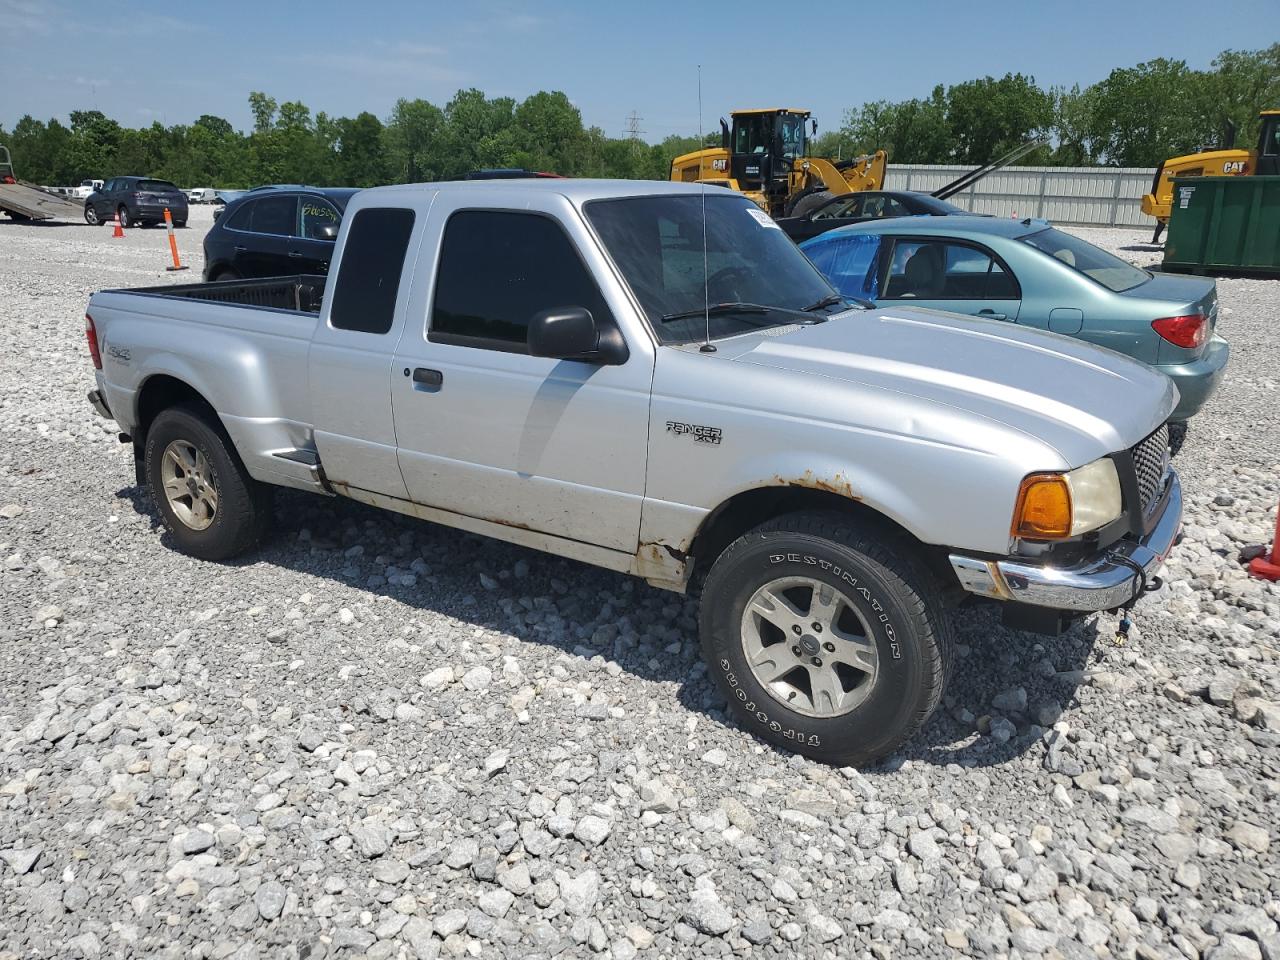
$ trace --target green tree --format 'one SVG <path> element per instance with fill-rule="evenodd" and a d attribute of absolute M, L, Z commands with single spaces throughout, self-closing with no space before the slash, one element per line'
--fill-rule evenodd
<path fill-rule="evenodd" d="M 445 115 L 440 108 L 422 99 L 407 100 L 403 98 L 397 101 L 383 135 L 386 146 L 387 176 L 397 182 L 419 182 L 439 179 L 444 169 L 443 159 L 440 155 L 440 141 L 444 133 Z"/>
<path fill-rule="evenodd" d="M 1053 124 L 1053 98 L 1035 84 L 1034 78 L 1017 73 L 995 79 L 989 76 L 949 87 L 946 93 L 946 118 L 953 145 L 952 156 L 956 161 L 973 164 L 981 164 L 995 159 L 1029 139 L 1047 134 Z"/>
<path fill-rule="evenodd" d="M 946 99 L 943 89 L 939 84 L 927 99 L 913 99 L 901 102 L 875 101 L 848 112 L 841 134 L 842 156 L 846 158 L 873 152 L 878 149 L 886 150 L 891 161 L 901 163 L 944 163 L 951 159 L 951 136 L 948 128 Z"/>
<path fill-rule="evenodd" d="M 1224 51 L 1214 59 L 1208 85 L 1212 102 L 1220 113 L 1222 127 L 1229 120 L 1238 128 L 1237 146 L 1252 148 L 1256 145 L 1259 131 L 1259 110 L 1268 108 L 1280 109 L 1280 43 L 1274 43 L 1270 47 L 1256 51 Z"/>
<path fill-rule="evenodd" d="M 1096 145 L 1096 157 L 1110 164 L 1126 167 L 1154 166 L 1170 157 L 1195 151 L 1203 145 L 1216 142 L 1221 124 L 1220 112 L 1213 102 L 1214 85 L 1207 74 L 1189 69 L 1185 62 L 1161 58 L 1129 68 L 1116 69 L 1094 87 L 1089 134 Z"/>
<path fill-rule="evenodd" d="M 366 111 L 353 118 L 341 118 L 337 122 L 340 137 L 337 160 L 342 185 L 362 187 L 376 186 L 387 182 L 385 175 L 385 160 L 382 149 L 383 126 L 376 116 Z"/>
<path fill-rule="evenodd" d="M 259 91 L 254 91 L 249 94 L 248 100 L 254 119 L 254 131 L 260 133 L 264 133 L 270 130 L 274 125 L 277 108 L 276 100 Z"/>

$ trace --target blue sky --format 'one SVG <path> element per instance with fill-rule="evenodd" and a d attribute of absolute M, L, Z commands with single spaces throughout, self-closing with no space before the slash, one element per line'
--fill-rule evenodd
<path fill-rule="evenodd" d="M 562 89 L 580 109 L 585 121 L 619 137 L 634 110 L 648 139 L 697 132 L 696 64 L 703 64 L 704 128 L 734 108 L 778 105 L 810 108 L 823 130 L 838 127 L 845 109 L 867 100 L 924 96 L 935 85 L 1012 71 L 1033 74 L 1042 85 L 1089 84 L 1111 70 L 1163 55 L 1203 68 L 1223 48 L 1256 49 L 1280 40 L 1279 0 L 1145 3 L 952 0 L 858 5 L 742 0 L 730 3 L 507 2 L 502 0 L 275 3 L 220 0 L 217 4 L 0 0 L 4 52 L 0 59 L 0 125 L 10 128 L 22 114 L 65 119 L 72 109 L 96 107 L 128 125 L 188 123 L 204 112 L 224 116 L 240 129 L 249 126 L 248 92 L 260 88 L 280 101 L 300 99 L 314 111 L 349 116 L 367 108 L 385 119 L 397 97 L 421 97 L 442 105 L 462 86 L 519 99 L 540 89 Z"/>

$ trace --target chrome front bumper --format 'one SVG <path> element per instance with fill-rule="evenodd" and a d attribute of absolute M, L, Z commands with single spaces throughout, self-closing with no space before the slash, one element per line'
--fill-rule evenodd
<path fill-rule="evenodd" d="M 1141 541 L 1122 540 L 1108 548 L 1102 555 L 1073 567 L 1063 568 L 1035 565 L 1011 559 L 991 561 L 950 554 L 949 559 L 960 583 L 967 591 L 986 597 L 1073 612 L 1087 612 L 1115 609 L 1132 599 L 1143 586 L 1135 567 L 1141 568 L 1149 579 L 1160 568 L 1178 539 L 1182 515 L 1182 499 L 1178 477 L 1173 475 L 1164 510 L 1156 527 Z"/>

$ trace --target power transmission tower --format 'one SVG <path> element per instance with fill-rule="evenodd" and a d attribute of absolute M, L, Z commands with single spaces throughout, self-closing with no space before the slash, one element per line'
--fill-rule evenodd
<path fill-rule="evenodd" d="M 640 127 L 640 123 L 642 119 L 634 109 L 626 118 L 626 134 L 629 139 L 637 144 L 641 142 L 641 138 L 644 132 Z"/>

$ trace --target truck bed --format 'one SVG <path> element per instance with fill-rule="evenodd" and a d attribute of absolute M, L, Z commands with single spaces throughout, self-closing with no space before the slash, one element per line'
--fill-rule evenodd
<path fill-rule="evenodd" d="M 280 277 L 133 288 L 121 292 L 152 295 L 171 298 L 200 300 L 245 307 L 278 309 L 319 315 L 327 278 L 322 275 L 291 275 Z"/>

